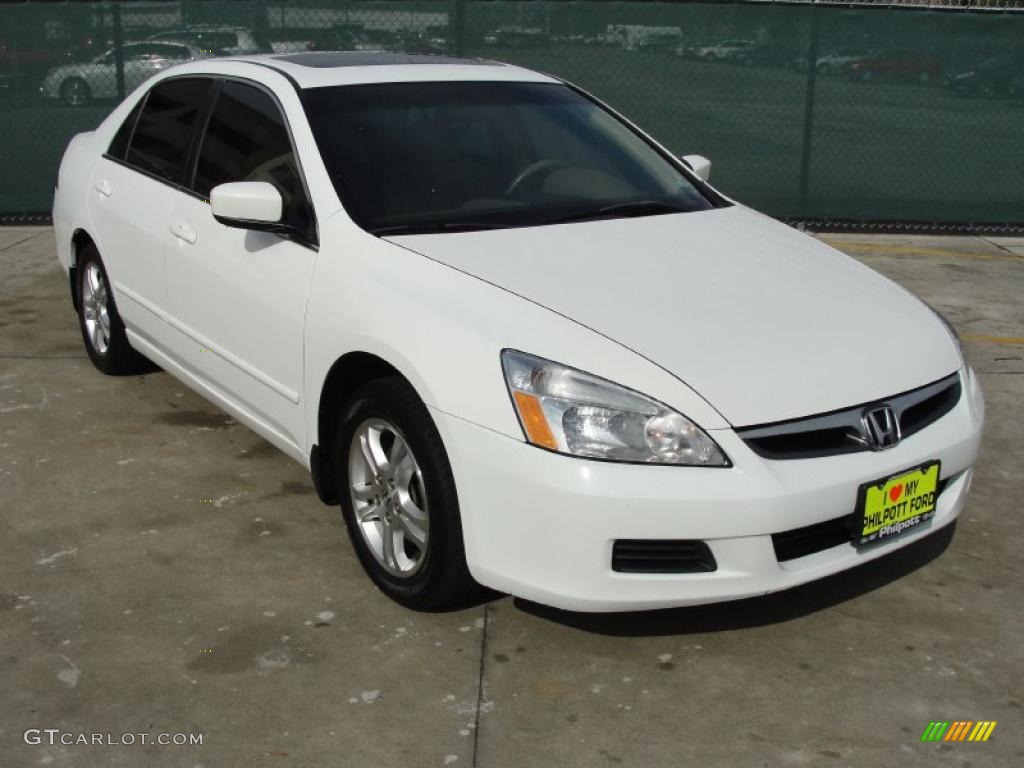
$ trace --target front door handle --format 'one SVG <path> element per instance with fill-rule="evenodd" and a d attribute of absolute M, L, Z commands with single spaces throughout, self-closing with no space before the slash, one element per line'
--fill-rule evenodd
<path fill-rule="evenodd" d="M 100 179 L 95 181 L 94 188 L 99 195 L 105 198 L 109 198 L 111 196 L 113 189 L 108 179 Z"/>
<path fill-rule="evenodd" d="M 197 240 L 197 233 L 189 224 L 182 222 L 171 227 L 170 232 L 178 239 L 188 244 L 194 244 Z"/>

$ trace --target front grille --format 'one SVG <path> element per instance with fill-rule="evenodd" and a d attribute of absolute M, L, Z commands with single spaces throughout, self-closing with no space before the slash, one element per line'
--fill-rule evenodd
<path fill-rule="evenodd" d="M 769 424 L 739 428 L 735 431 L 753 451 L 764 458 L 779 460 L 823 457 L 872 450 L 864 421 L 865 411 L 886 405 L 892 409 L 902 438 L 915 434 L 936 421 L 951 410 L 961 398 L 961 386 L 958 373 L 928 385 L 878 402 L 864 404 L 821 415 Z"/>
<path fill-rule="evenodd" d="M 834 519 L 771 535 L 776 558 L 780 563 L 807 556 L 846 543 L 854 541 L 859 521 L 858 517 L 854 512 Z M 939 481 L 936 496 L 940 497 L 953 478 L 946 478 Z"/>
<path fill-rule="evenodd" d="M 703 541 L 695 540 L 616 540 L 613 545 L 612 562 L 612 571 L 635 573 L 688 573 L 711 572 L 716 570 L 717 564 L 709 548 Z"/>

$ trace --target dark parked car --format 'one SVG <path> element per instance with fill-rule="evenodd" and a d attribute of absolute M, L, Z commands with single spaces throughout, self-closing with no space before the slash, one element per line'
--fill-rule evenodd
<path fill-rule="evenodd" d="M 947 87 L 961 95 L 1009 95 L 1013 92 L 1015 79 L 1024 76 L 1024 54 L 1016 53 L 989 58 L 972 67 L 951 74 L 946 82 Z"/>
<path fill-rule="evenodd" d="M 0 36 L 0 92 L 11 92 L 28 90 L 38 83 L 52 67 L 72 61 L 72 53 L 66 45 L 62 44 L 46 46 L 35 45 L 31 46 L 20 46 Z"/>
<path fill-rule="evenodd" d="M 927 83 L 937 79 L 941 75 L 942 65 L 935 57 L 917 52 L 892 50 L 852 61 L 847 67 L 847 74 L 851 79 L 866 82 L 877 79 L 907 80 Z"/>
<path fill-rule="evenodd" d="M 799 50 L 790 44 L 782 43 L 765 43 L 754 45 L 748 48 L 739 50 L 735 59 L 747 66 L 752 66 L 772 68 L 794 67 L 794 63 L 800 56 Z"/>

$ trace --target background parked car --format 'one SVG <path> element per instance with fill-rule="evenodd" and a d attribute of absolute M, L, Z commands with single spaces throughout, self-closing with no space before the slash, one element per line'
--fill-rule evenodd
<path fill-rule="evenodd" d="M 225 55 L 248 55 L 273 52 L 272 45 L 264 33 L 249 28 L 212 25 L 195 25 L 189 27 L 151 35 L 147 40 L 155 41 L 159 40 L 185 43 L 201 48 L 219 52 Z"/>
<path fill-rule="evenodd" d="M 860 47 L 846 47 L 835 49 L 818 57 L 816 67 L 819 74 L 838 75 L 843 73 L 852 62 L 870 58 L 876 55 L 875 51 Z"/>
<path fill-rule="evenodd" d="M 1015 78 L 1024 75 L 1024 54 L 1016 53 L 986 59 L 974 66 L 952 74 L 947 78 L 946 85 L 958 95 L 1010 95 Z"/>
<path fill-rule="evenodd" d="M 74 60 L 74 54 L 77 48 L 39 44 L 24 46 L 20 46 L 0 36 L 0 92 L 10 92 L 21 91 L 35 86 L 50 69 L 62 63 Z"/>
<path fill-rule="evenodd" d="M 679 35 L 670 33 L 656 33 L 641 39 L 637 42 L 634 49 L 638 51 L 644 51 L 650 53 L 673 53 L 679 42 Z"/>
<path fill-rule="evenodd" d="M 40 91 L 44 97 L 62 100 L 72 106 L 81 106 L 96 98 L 115 98 L 119 96 L 117 78 L 116 51 L 113 49 L 89 61 L 59 66 L 51 70 L 42 83 Z M 125 92 L 131 91 L 155 73 L 174 65 L 214 55 L 218 52 L 190 44 L 168 41 L 147 41 L 126 44 L 120 48 L 123 62 Z"/>
<path fill-rule="evenodd" d="M 506 48 L 512 48 L 527 49 L 548 47 L 550 40 L 548 36 L 541 28 L 509 27 L 503 27 L 484 34 L 483 41 L 486 45 L 491 45 Z"/>
<path fill-rule="evenodd" d="M 941 64 L 935 57 L 917 52 L 893 50 L 855 60 L 848 64 L 846 72 L 851 79 L 865 82 L 878 79 L 911 80 L 926 83 L 938 79 L 942 70 Z"/>
<path fill-rule="evenodd" d="M 753 66 L 769 68 L 780 68 L 793 66 L 794 61 L 799 57 L 799 51 L 793 44 L 768 42 L 753 45 L 747 48 L 736 50 L 735 59 L 746 66 Z"/>
<path fill-rule="evenodd" d="M 713 44 L 697 47 L 694 53 L 695 58 L 710 62 L 717 61 L 740 61 L 755 44 L 752 40 L 730 39 Z"/>

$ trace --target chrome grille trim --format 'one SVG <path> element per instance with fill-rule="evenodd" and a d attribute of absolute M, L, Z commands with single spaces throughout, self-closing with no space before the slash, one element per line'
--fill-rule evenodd
<path fill-rule="evenodd" d="M 923 429 L 951 410 L 959 400 L 961 393 L 960 377 L 958 372 L 925 386 L 881 400 L 862 404 L 841 410 L 804 418 L 740 428 L 734 430 L 754 452 L 765 458 L 778 459 L 811 458 L 872 450 L 871 439 L 865 424 L 866 411 L 889 406 L 895 414 L 901 437 L 905 438 Z M 909 410 L 912 418 L 905 421 L 904 416 Z M 917 406 L 924 406 L 925 410 L 911 411 Z"/>

